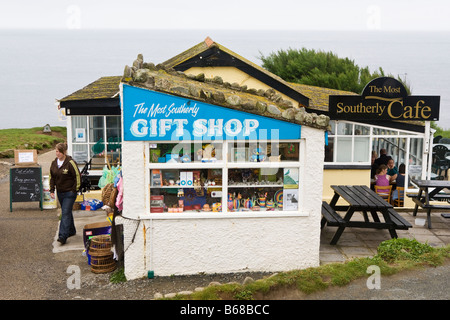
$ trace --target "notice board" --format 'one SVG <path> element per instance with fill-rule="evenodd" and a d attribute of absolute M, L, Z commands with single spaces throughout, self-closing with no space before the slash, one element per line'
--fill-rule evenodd
<path fill-rule="evenodd" d="M 12 202 L 33 202 L 38 201 L 40 205 L 40 209 L 43 210 L 42 203 L 43 199 L 42 180 L 42 171 L 41 167 L 37 166 L 29 167 L 19 166 L 21 167 L 12 167 L 10 170 L 10 210 L 12 213 Z"/>

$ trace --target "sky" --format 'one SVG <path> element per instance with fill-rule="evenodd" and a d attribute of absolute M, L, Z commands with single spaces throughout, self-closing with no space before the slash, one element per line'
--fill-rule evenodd
<path fill-rule="evenodd" d="M 450 0 L 345 0 L 341 1 L 331 0 L 229 0 L 225 1 L 205 0 L 125 0 L 18 0 L 10 1 L 2 0 L 0 4 L 0 29 L 152 29 L 235 29 L 242 30 L 253 29 L 262 30 L 266 29 L 275 30 L 283 29 L 296 30 L 395 30 L 450 31 L 450 22 L 448 15 L 450 11 Z"/>

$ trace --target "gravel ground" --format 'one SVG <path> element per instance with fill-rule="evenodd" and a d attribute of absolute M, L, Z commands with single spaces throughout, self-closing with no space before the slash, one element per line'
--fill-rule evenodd
<path fill-rule="evenodd" d="M 147 300 L 154 299 L 156 293 L 164 294 L 195 290 L 195 288 L 208 286 L 212 282 L 226 283 L 231 282 L 243 282 L 247 276 L 256 280 L 271 275 L 266 273 L 245 273 L 204 275 L 145 278 L 114 284 L 109 281 L 110 274 L 94 274 L 81 252 L 75 250 L 58 253 L 52 252 L 54 238 L 58 225 L 58 209 L 40 211 L 37 203 L 13 203 L 13 213 L 9 209 L 9 165 L 0 159 L 0 286 L 0 299 L 5 300 Z M 308 296 L 291 291 L 274 292 L 267 298 L 274 299 L 307 299 L 316 300 L 339 299 L 360 299 L 364 300 L 383 299 L 406 299 L 410 300 L 423 299 L 450 299 L 448 288 L 450 284 L 450 263 L 440 267 L 413 271 L 382 278 L 382 290 L 367 290 L 366 279 L 362 279 L 342 288 L 333 288 Z M 73 284 L 73 274 L 67 270 L 72 266 L 79 267 L 81 278 L 80 289 L 69 289 L 68 284 Z M 54 157 L 51 152 L 48 157 Z"/>
<path fill-rule="evenodd" d="M 255 280 L 270 275 L 263 273 L 245 273 L 165 277 L 156 277 L 152 279 L 139 279 L 113 285 L 109 280 L 111 273 L 101 274 L 96 274 L 92 272 L 85 256 L 78 250 L 56 253 L 52 252 L 54 238 L 58 225 L 59 209 L 39 211 L 38 202 L 29 202 L 13 203 L 13 213 L 9 209 L 9 169 L 14 159 L 0 159 L 0 246 L 1 250 L 0 269 L 0 299 L 7 300 L 65 300 L 69 299 L 122 300 L 136 300 L 154 299 L 155 293 L 165 294 L 186 291 L 192 291 L 196 288 L 208 286 L 212 282 L 226 283 L 231 282 L 238 282 L 242 283 L 248 275 Z M 70 266 L 79 267 L 81 278 L 81 289 L 69 289 L 67 283 L 73 284 L 73 272 L 67 271 Z M 44 172 L 48 161 L 41 162 Z M 54 155 L 51 151 L 47 158 L 53 159 Z"/>

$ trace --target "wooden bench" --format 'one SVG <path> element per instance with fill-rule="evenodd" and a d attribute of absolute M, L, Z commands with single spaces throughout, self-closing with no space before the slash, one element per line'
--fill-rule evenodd
<path fill-rule="evenodd" d="M 413 226 L 406 220 L 397 212 L 393 209 L 390 209 L 388 210 L 391 220 L 395 226 L 395 229 L 406 230 L 407 230 Z"/>
<path fill-rule="evenodd" d="M 433 204 L 428 204 L 428 205 L 420 201 L 420 200 L 416 195 L 415 197 L 411 197 L 414 203 L 424 209 L 437 209 L 446 210 L 450 210 L 450 205 L 443 205 L 437 204 L 439 205 Z M 434 197 L 431 199 L 435 200 L 436 198 Z"/>
<path fill-rule="evenodd" d="M 327 224 L 329 226 L 344 226 L 352 223 L 347 223 L 327 202 L 323 201 L 322 204 L 322 215 L 323 217 L 321 223 L 321 229 Z M 391 219 L 396 229 L 407 230 L 413 226 L 393 209 L 389 209 L 388 211 Z"/>
<path fill-rule="evenodd" d="M 321 221 L 321 228 L 323 228 L 326 224 L 329 226 L 343 226 L 347 223 L 346 222 L 326 201 L 322 201 L 322 215 L 323 217 Z"/>
<path fill-rule="evenodd" d="M 448 194 L 436 194 L 431 197 L 431 200 L 438 201 L 450 201 L 450 195 Z M 418 194 L 407 194 L 407 196 L 413 199 L 417 199 L 419 198 Z M 426 196 L 424 195 L 422 195 L 421 198 Z"/>

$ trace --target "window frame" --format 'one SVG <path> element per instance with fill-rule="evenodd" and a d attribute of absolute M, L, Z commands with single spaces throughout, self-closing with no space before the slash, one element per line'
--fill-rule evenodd
<path fill-rule="evenodd" d="M 162 163 L 146 162 L 147 167 L 146 174 L 146 186 L 148 184 L 147 201 L 150 205 L 150 197 L 152 192 L 151 180 L 150 177 L 153 169 L 162 170 L 177 169 L 186 171 L 200 169 L 222 169 L 222 194 L 221 198 L 222 212 L 203 211 L 199 212 L 183 211 L 185 212 L 164 212 L 162 213 L 150 212 L 150 206 L 145 215 L 140 218 L 157 219 L 222 218 L 252 218 L 302 216 L 309 216 L 309 214 L 303 210 L 304 192 L 304 187 L 302 183 L 304 155 L 304 139 L 297 140 L 282 140 L 278 141 L 264 140 L 235 140 L 189 141 L 180 142 L 185 144 L 198 143 L 222 143 L 222 159 L 215 162 L 207 162 L 193 161 L 189 163 Z M 234 187 L 229 185 L 228 170 L 241 168 L 298 168 L 298 175 L 299 183 L 296 189 L 298 194 L 298 205 L 297 210 L 289 211 L 229 211 L 227 207 L 228 190 Z M 277 162 L 273 161 L 255 162 L 234 162 L 230 161 L 228 156 L 229 144 L 237 143 L 263 144 L 274 143 L 298 143 L 299 153 L 298 160 L 294 161 L 281 161 Z M 145 149 L 150 153 L 150 145 L 154 144 L 175 143 L 172 141 L 145 141 Z M 284 191 L 284 185 L 281 186 Z M 148 155 L 147 159 L 151 159 Z"/>
<path fill-rule="evenodd" d="M 419 158 L 417 152 L 413 156 L 421 162 L 422 168 L 419 177 L 423 174 L 428 175 L 427 167 L 423 166 L 424 157 L 423 148 L 425 136 L 421 133 L 401 129 L 397 129 L 386 127 L 356 122 L 337 120 L 331 120 L 330 125 L 334 128 L 334 132 L 328 132 L 328 140 L 334 141 L 332 151 L 333 157 L 333 161 L 324 161 L 324 165 L 330 169 L 351 166 L 355 168 L 371 166 L 371 154 L 374 145 L 374 141 L 378 139 L 385 140 L 388 145 L 390 139 L 405 139 L 403 148 L 405 165 L 406 165 L 405 181 L 409 181 L 409 160 L 413 153 L 411 148 L 414 147 L 411 143 L 412 139 L 419 139 L 419 144 L 415 143 L 415 147 L 419 150 L 421 156 Z M 336 138 L 343 137 L 352 137 L 352 146 L 351 159 L 354 159 L 354 151 L 355 153 L 354 142 L 355 138 L 361 136 L 369 136 L 369 144 L 368 157 L 367 161 L 361 162 L 356 162 L 352 161 L 348 162 L 338 162 L 336 161 L 339 150 L 338 144 L 336 142 Z M 339 124 L 343 124 L 347 125 L 351 124 L 353 129 L 351 134 L 336 134 L 336 129 Z M 355 126 L 364 126 L 369 128 L 369 135 L 355 135 Z M 412 185 L 408 184 L 405 191 L 413 191 L 418 189 Z M 381 147 L 379 143 L 375 150 L 377 153 L 377 157 L 379 157 L 379 151 Z M 398 159 L 395 160 L 397 168 L 399 164 L 397 163 Z M 394 148 L 398 148 L 400 144 L 394 146 Z M 326 154 L 323 158 L 327 159 Z M 422 143 L 420 143 L 420 139 L 422 139 Z"/>
<path fill-rule="evenodd" d="M 69 150 L 77 163 L 81 167 L 93 157 L 92 147 L 98 142 L 92 141 L 91 142 L 92 130 L 102 131 L 102 135 L 101 139 L 103 139 L 104 149 L 100 156 L 96 156 L 97 159 L 103 159 L 105 166 L 108 162 L 107 155 L 111 155 L 111 151 L 108 151 L 109 147 L 115 143 L 119 143 L 119 149 L 121 149 L 121 138 L 122 134 L 121 119 L 121 115 L 75 115 L 70 117 L 71 150 Z M 80 161 L 74 154 L 74 150 L 79 146 L 83 146 L 87 147 L 87 159 Z M 108 141 L 108 130 L 118 130 L 119 134 L 118 139 L 120 141 L 112 143 Z M 77 142 L 75 134 L 77 129 L 84 129 L 84 133 L 85 137 L 83 142 Z M 101 118 L 102 120 L 103 126 L 94 128 L 90 125 L 95 118 Z M 117 118 L 116 126 L 108 128 L 107 124 L 108 122 L 108 118 Z M 83 119 L 82 121 L 85 127 L 75 127 L 74 123 L 77 119 Z M 113 155 L 119 157 L 119 161 L 121 164 L 121 156 L 122 152 L 118 151 L 116 147 L 116 151 L 112 151 Z M 94 175 L 95 175 L 102 170 L 99 168 L 89 171 Z"/>

